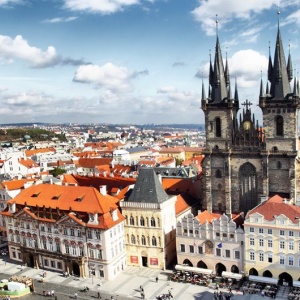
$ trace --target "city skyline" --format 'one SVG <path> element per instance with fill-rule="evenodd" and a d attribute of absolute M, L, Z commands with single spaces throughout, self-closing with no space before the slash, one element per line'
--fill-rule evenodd
<path fill-rule="evenodd" d="M 184 1 L 176 0 L 52 0 L 44 1 L 22 0 L 1 0 L 0 5 L 0 100 L 0 123 L 31 122 L 70 123 L 133 123 L 138 124 L 153 123 L 157 124 L 178 123 L 204 123 L 204 116 L 201 107 L 202 79 L 207 93 L 208 87 L 207 79 L 210 51 L 213 60 L 216 35 L 216 20 L 218 20 L 218 33 L 222 49 L 223 59 L 228 58 L 232 89 L 236 78 L 241 103 L 248 98 L 254 105 L 258 104 L 260 78 L 266 83 L 269 46 L 273 58 L 277 28 L 277 12 L 280 11 L 279 20 L 286 58 L 290 50 L 296 75 L 300 61 L 299 40 L 298 36 L 299 30 L 300 4 L 295 0 L 281 1 L 278 9 L 278 1 L 270 0 L 263 1 L 255 0 L 241 3 L 231 0 Z M 259 109 L 252 110 L 259 115 Z"/>

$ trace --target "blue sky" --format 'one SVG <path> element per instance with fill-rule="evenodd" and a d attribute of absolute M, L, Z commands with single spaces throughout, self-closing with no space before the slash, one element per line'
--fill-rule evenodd
<path fill-rule="evenodd" d="M 248 99 L 256 105 L 258 101 L 261 73 L 266 85 L 267 61 L 270 41 L 271 53 L 273 57 L 277 27 L 277 5 L 280 5 L 280 25 L 286 57 L 289 50 L 289 43 L 295 70 L 300 67 L 299 29 L 300 25 L 300 4 L 298 0 L 284 0 L 280 2 L 272 0 L 250 0 L 246 1 L 226 0 L 24 0 L 0 0 L 0 123 L 24 122 L 85 123 L 133 123 L 137 124 L 154 123 L 204 123 L 204 115 L 200 108 L 202 76 L 207 90 L 207 77 L 210 48 L 214 52 L 216 36 L 216 13 L 218 17 L 218 30 L 224 60 L 227 52 L 233 87 L 236 76 L 239 89 L 240 102 Z M 260 116 L 259 108 L 253 109 Z"/>

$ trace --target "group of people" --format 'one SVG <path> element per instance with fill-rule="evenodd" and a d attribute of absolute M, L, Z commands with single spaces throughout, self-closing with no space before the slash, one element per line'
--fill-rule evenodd
<path fill-rule="evenodd" d="M 232 295 L 231 291 L 228 293 L 223 293 L 220 291 L 221 292 L 216 291 L 218 292 L 214 292 L 214 300 L 230 300 Z"/>
<path fill-rule="evenodd" d="M 162 294 L 158 296 L 157 297 L 158 300 L 171 300 L 169 299 L 173 298 L 173 294 L 172 296 L 170 289 L 167 294 Z"/>
<path fill-rule="evenodd" d="M 43 296 L 48 296 L 55 297 L 55 293 L 54 290 L 49 291 L 51 290 L 45 291 L 44 289 L 43 294 Z"/>
<path fill-rule="evenodd" d="M 6 300 L 11 300 L 11 297 L 9 296 L 7 296 L 3 299 Z"/>

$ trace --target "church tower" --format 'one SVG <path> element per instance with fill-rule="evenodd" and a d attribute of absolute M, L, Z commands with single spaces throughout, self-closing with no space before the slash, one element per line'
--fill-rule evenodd
<path fill-rule="evenodd" d="M 234 97 L 231 96 L 230 76 L 228 62 L 226 57 L 224 69 L 219 38 L 217 34 L 214 64 L 210 61 L 208 98 L 206 97 L 203 82 L 201 104 L 205 115 L 206 147 L 204 151 L 205 157 L 203 161 L 203 196 L 202 209 L 206 209 L 210 212 L 216 212 L 228 214 L 242 212 L 246 213 L 270 195 L 276 194 L 295 199 L 297 166 L 297 137 L 299 97 L 298 85 L 295 78 L 294 91 L 291 92 L 290 83 L 292 77 L 292 66 L 290 54 L 287 65 L 285 61 L 279 27 L 278 29 L 274 61 L 270 57 L 269 68 L 269 81 L 265 92 L 261 78 L 259 105 L 263 113 L 263 127 L 260 127 L 251 109 L 252 103 L 247 100 L 243 101 L 241 110 L 238 95 L 237 83 L 235 81 L 235 90 Z"/>
<path fill-rule="evenodd" d="M 265 93 L 261 85 L 259 101 L 259 105 L 262 111 L 265 136 L 266 152 L 262 153 L 264 166 L 268 166 L 266 169 L 263 180 L 267 183 L 268 189 L 266 193 L 270 195 L 278 194 L 286 198 L 293 200 L 294 204 L 300 205 L 299 192 L 299 164 L 297 160 L 298 142 L 299 144 L 298 133 L 298 110 L 300 106 L 299 91 L 299 84 L 297 78 L 293 78 L 293 73 L 291 56 L 290 52 L 286 64 L 284 53 L 280 31 L 279 22 L 278 20 L 278 29 L 273 62 L 269 53 L 268 77 L 267 88 Z M 293 79 L 293 90 L 290 83 Z"/>

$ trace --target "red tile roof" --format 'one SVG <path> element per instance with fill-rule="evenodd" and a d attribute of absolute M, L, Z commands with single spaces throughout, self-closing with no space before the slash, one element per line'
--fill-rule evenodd
<path fill-rule="evenodd" d="M 298 223 L 300 216 L 300 207 L 285 202 L 283 198 L 277 195 L 275 195 L 259 205 L 253 209 L 247 214 L 247 218 L 251 215 L 255 213 L 258 213 L 264 216 L 265 220 L 270 221 L 274 220 L 275 218 L 276 217 L 280 215 L 284 215 L 288 218 L 294 223 Z"/>
<path fill-rule="evenodd" d="M 93 168 L 97 166 L 104 165 L 105 165 L 109 164 L 112 160 L 112 158 L 79 158 L 78 162 L 79 166 L 83 167 L 84 168 Z"/>
<path fill-rule="evenodd" d="M 178 215 L 189 209 L 190 207 L 186 202 L 181 195 L 178 195 L 177 198 L 175 206 L 175 211 L 176 215 Z"/>

